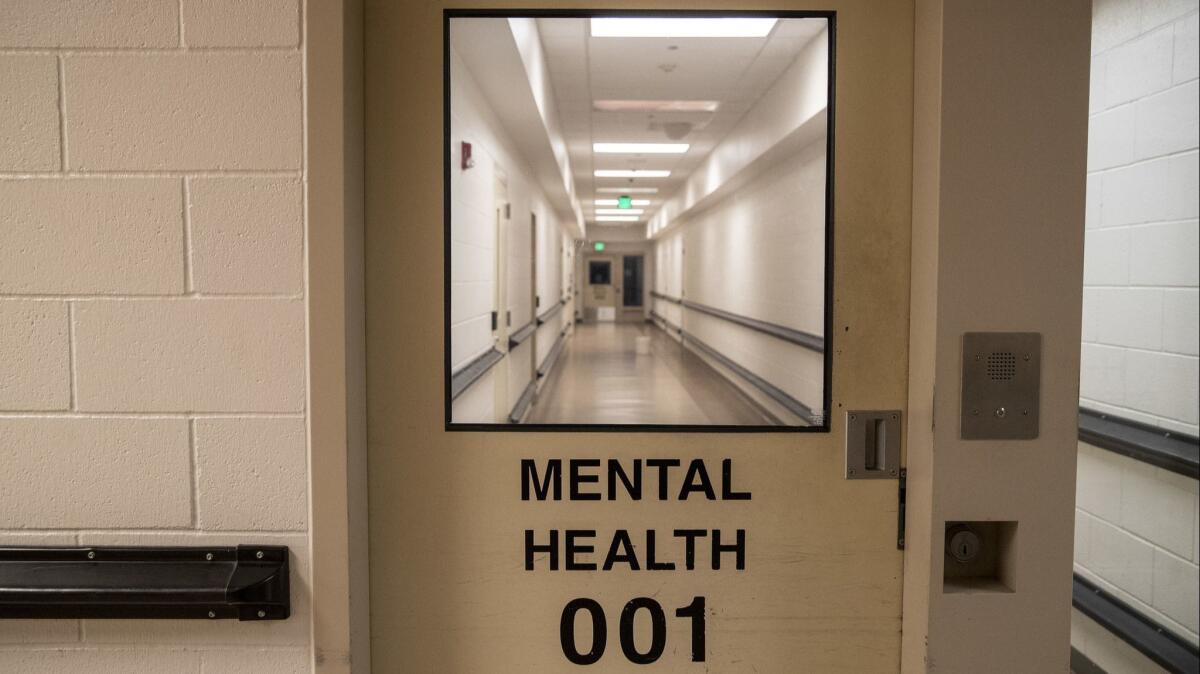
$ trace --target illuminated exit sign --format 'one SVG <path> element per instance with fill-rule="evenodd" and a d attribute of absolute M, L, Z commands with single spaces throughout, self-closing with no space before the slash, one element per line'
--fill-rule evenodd
<path fill-rule="evenodd" d="M 632 198 L 627 195 L 622 195 L 618 197 L 618 207 L 621 209 L 628 209 L 632 207 Z"/>
<path fill-rule="evenodd" d="M 594 251 L 601 252 L 605 250 L 605 242 L 598 241 L 594 243 Z"/>

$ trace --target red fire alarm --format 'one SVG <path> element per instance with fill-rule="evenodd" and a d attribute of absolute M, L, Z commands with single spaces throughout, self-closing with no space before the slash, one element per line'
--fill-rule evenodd
<path fill-rule="evenodd" d="M 461 143 L 461 167 L 463 171 L 473 167 L 475 163 L 472 157 L 472 145 L 465 141 Z"/>

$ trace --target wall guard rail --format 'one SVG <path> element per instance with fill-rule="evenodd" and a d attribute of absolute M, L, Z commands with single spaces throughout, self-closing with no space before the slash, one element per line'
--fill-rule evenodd
<path fill-rule="evenodd" d="M 519 423 L 532 403 L 536 392 L 536 379 L 531 379 L 523 391 L 517 402 L 511 411 L 509 417 L 510 423 Z"/>
<path fill-rule="evenodd" d="M 1088 444 L 1121 454 L 1194 479 L 1200 479 L 1200 440 L 1189 435 L 1172 432 L 1145 424 L 1081 407 L 1079 411 L 1078 439 Z"/>
<path fill-rule="evenodd" d="M 650 291 L 652 297 L 680 305 L 686 308 L 730 322 L 812 350 L 818 353 L 824 353 L 824 340 L 821 336 L 784 326 L 737 314 L 713 307 L 684 299 L 667 296 L 655 291 Z"/>
<path fill-rule="evenodd" d="M 133 618 L 174 619 L 237 619 L 242 621 L 281 620 L 290 617 L 289 551 L 286 546 L 243 545 L 192 547 L 0 547 L 0 619 L 126 619 Z"/>
<path fill-rule="evenodd" d="M 559 334 L 555 342 L 540 366 L 537 371 L 537 377 L 542 378 L 549 374 L 549 373 L 554 366 L 565 344 L 565 340 L 567 329 L 563 329 Z"/>
<path fill-rule="evenodd" d="M 493 347 L 459 370 L 451 375 L 451 400 L 456 399 L 505 356 Z"/>
<path fill-rule="evenodd" d="M 1174 674 L 1194 674 L 1200 671 L 1200 650 L 1147 617 L 1135 609 L 1082 576 L 1075 574 L 1073 578 L 1072 603 L 1075 608 L 1130 645 L 1160 666 Z"/>
<path fill-rule="evenodd" d="M 547 320 L 559 312 L 562 308 L 567 303 L 567 299 L 561 299 L 544 312 L 538 315 L 536 321 L 539 326 L 547 322 Z"/>
<path fill-rule="evenodd" d="M 683 340 L 694 345 L 701 351 L 741 377 L 784 408 L 812 425 L 819 425 L 821 421 L 820 417 L 809 407 L 772 384 L 729 358 L 714 348 L 684 330 L 680 330 L 680 334 Z"/>
<path fill-rule="evenodd" d="M 682 333 L 682 328 L 676 325 L 656 312 L 650 311 L 651 318 L 660 322 L 668 329 L 676 332 L 677 333 Z"/>
<path fill-rule="evenodd" d="M 509 335 L 509 349 L 511 350 L 527 340 L 537 329 L 539 323 L 535 320 L 531 321 L 514 332 Z"/>

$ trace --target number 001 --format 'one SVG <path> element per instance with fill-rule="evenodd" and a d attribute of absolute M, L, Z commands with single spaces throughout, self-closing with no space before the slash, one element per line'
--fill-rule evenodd
<path fill-rule="evenodd" d="M 578 598 L 566 603 L 560 621 L 560 642 L 565 657 L 571 662 L 578 665 L 590 665 L 599 661 L 605 652 L 607 641 L 607 624 L 604 610 L 597 601 L 587 598 Z M 649 664 L 658 660 L 664 651 L 666 643 L 666 620 L 662 606 L 656 600 L 646 597 L 639 597 L 628 602 L 622 610 L 619 622 L 619 637 L 623 653 L 628 660 L 636 664 Z M 691 619 L 691 659 L 695 662 L 705 662 L 705 597 L 696 596 L 689 605 L 676 609 L 675 616 Z M 648 612 L 651 620 L 651 645 L 645 652 L 638 651 L 633 636 L 634 623 L 637 613 L 643 609 Z M 575 620 L 579 611 L 586 611 L 590 615 L 592 626 L 592 643 L 587 653 L 581 653 L 575 640 Z"/>

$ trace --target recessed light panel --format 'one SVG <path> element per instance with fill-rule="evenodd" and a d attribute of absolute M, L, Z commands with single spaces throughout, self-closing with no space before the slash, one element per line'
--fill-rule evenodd
<path fill-rule="evenodd" d="M 670 176 L 671 171 L 667 170 L 634 169 L 632 170 L 594 170 L 594 176 L 601 178 L 661 178 Z"/>
<path fill-rule="evenodd" d="M 719 102 L 710 100 L 627 100 L 608 99 L 593 101 L 594 109 L 598 111 L 612 111 L 619 112 L 623 111 L 668 112 L 713 112 L 719 107 Z"/>
<path fill-rule="evenodd" d="M 657 187 L 601 187 L 596 189 L 596 192 L 610 194 L 653 194 L 659 191 Z"/>
<path fill-rule="evenodd" d="M 590 19 L 592 37 L 636 37 L 681 38 L 689 37 L 706 38 L 729 37 L 766 37 L 778 20 L 773 18 L 663 18 L 594 18 Z"/>
<path fill-rule="evenodd" d="M 690 146 L 686 143 L 624 143 L 598 142 L 593 144 L 593 151 L 597 153 L 612 154 L 682 154 L 687 152 Z"/>
<path fill-rule="evenodd" d="M 595 217 L 596 222 L 638 222 L 641 218 L 634 216 L 603 215 L 602 215 Z"/>
<path fill-rule="evenodd" d="M 642 209 L 631 209 L 609 208 L 597 208 L 594 212 L 598 215 L 620 215 L 624 214 L 629 215 L 640 215 L 645 211 Z"/>

